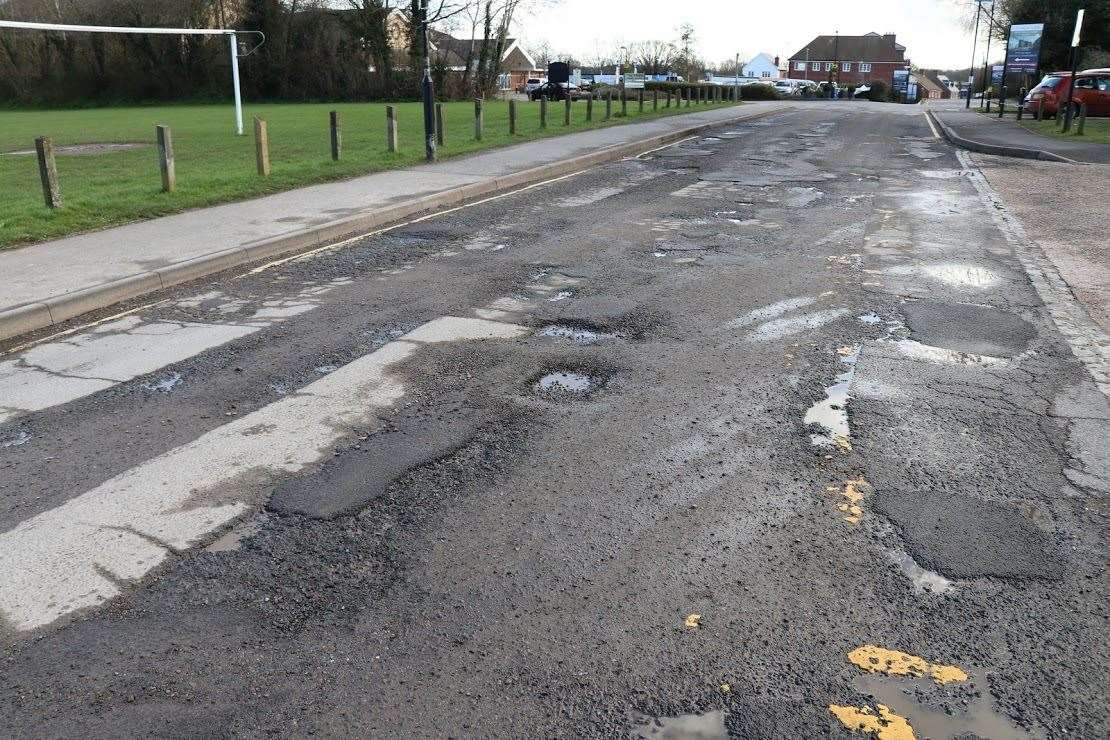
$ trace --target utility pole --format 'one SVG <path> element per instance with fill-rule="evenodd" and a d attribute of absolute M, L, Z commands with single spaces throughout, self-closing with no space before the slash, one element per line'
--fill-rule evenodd
<path fill-rule="evenodd" d="M 975 29 L 973 37 L 973 47 L 971 61 L 969 68 L 969 77 L 967 83 L 967 92 L 965 108 L 969 109 L 974 85 L 975 57 L 980 16 L 982 10 L 982 6 L 981 2 L 977 2 L 977 8 Z"/>
<path fill-rule="evenodd" d="M 437 157 L 436 146 L 434 89 L 431 74 L 428 35 L 428 0 L 419 0 L 418 7 L 421 14 L 421 40 L 424 66 L 422 84 L 422 89 L 426 158 L 427 162 L 435 162 Z"/>
<path fill-rule="evenodd" d="M 992 10 L 987 12 L 989 22 L 988 28 L 986 49 L 984 63 L 983 95 L 980 99 L 980 108 L 984 107 L 987 89 L 992 80 L 989 67 L 989 56 L 994 19 Z"/>
<path fill-rule="evenodd" d="M 740 63 L 740 55 L 738 51 L 735 58 L 736 62 L 735 71 L 735 86 L 738 90 L 739 87 Z"/>
<path fill-rule="evenodd" d="M 1078 49 L 1080 42 L 1082 26 L 1085 12 L 1085 9 L 1080 9 L 1077 14 L 1076 23 L 1073 35 L 1071 53 L 1071 75 L 1069 81 L 1067 100 L 1066 104 L 1063 130 L 1066 134 L 1070 129 L 1073 114 L 1072 105 L 1074 87 L 1078 61 Z M 1059 109 L 1056 115 L 1060 115 Z"/>

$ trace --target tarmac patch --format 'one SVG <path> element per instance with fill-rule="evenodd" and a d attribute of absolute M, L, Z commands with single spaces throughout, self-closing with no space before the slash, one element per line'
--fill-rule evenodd
<path fill-rule="evenodd" d="M 874 507 L 899 526 L 910 554 L 916 562 L 951 579 L 987 577 L 1058 580 L 1063 577 L 1066 562 L 1059 545 L 1047 534 L 1028 521 L 1015 506 L 990 502 L 969 496 L 934 490 L 909 492 L 881 490 L 874 495 Z"/>
<path fill-rule="evenodd" d="M 911 336 L 918 342 L 959 352 L 998 357 L 1011 357 L 1024 351 L 1037 334 L 1033 325 L 1010 312 L 988 306 L 924 301 L 910 301 L 902 307 Z"/>

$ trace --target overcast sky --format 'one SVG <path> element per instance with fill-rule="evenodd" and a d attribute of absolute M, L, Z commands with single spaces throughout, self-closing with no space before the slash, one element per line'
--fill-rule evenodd
<path fill-rule="evenodd" d="M 790 0 L 782 3 L 771 0 L 564 0 L 554 6 L 521 16 L 519 30 L 526 44 L 547 40 L 556 54 L 570 54 L 580 59 L 590 59 L 629 42 L 644 40 L 676 40 L 678 26 L 689 21 L 696 29 L 698 54 L 712 64 L 732 58 L 738 51 L 747 59 L 762 51 L 787 58 L 818 34 L 862 35 L 869 32 L 896 33 L 913 64 L 929 68 L 958 68 L 968 65 L 971 53 L 971 33 L 963 28 L 960 19 L 972 0 Z"/>

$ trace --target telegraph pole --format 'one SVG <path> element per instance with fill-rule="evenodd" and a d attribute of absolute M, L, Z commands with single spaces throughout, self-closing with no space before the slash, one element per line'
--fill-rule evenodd
<path fill-rule="evenodd" d="M 982 10 L 982 6 L 981 2 L 977 2 L 977 10 L 971 62 L 969 69 L 969 75 L 965 108 L 969 109 L 974 85 L 975 57 L 980 16 Z"/>
<path fill-rule="evenodd" d="M 985 103 L 986 91 L 991 79 L 989 64 L 989 55 L 994 19 L 992 11 L 987 11 L 989 21 L 984 66 L 983 96 L 980 100 L 981 109 Z"/>

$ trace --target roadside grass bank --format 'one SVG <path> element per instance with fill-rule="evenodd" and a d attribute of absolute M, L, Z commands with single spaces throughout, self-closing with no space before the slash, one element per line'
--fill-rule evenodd
<path fill-rule="evenodd" d="M 1088 117 L 1086 121 L 1083 135 L 1079 136 L 1075 133 L 1076 127 L 1074 121 L 1071 132 L 1065 134 L 1058 130 L 1056 118 L 1038 121 L 1027 114 L 1017 122 L 1016 113 L 1012 105 L 1008 105 L 1003 119 L 1014 121 L 1029 131 L 1048 137 L 1059 139 L 1082 141 L 1093 143 L 1110 144 L 1110 118 L 1104 117 Z M 997 118 L 997 108 L 990 113 L 983 111 L 978 111 L 981 115 Z"/>
<path fill-rule="evenodd" d="M 0 111 L 0 250 L 200 207 L 249 198 L 309 185 L 419 164 L 424 161 L 423 118 L 420 102 L 395 103 L 399 135 L 398 152 L 387 151 L 385 103 L 249 105 L 244 108 L 244 137 L 234 135 L 232 106 L 217 105 L 110 108 L 63 111 Z M 509 135 L 509 107 L 507 101 L 485 100 L 483 140 L 475 140 L 474 102 L 443 103 L 445 142 L 438 153 L 446 158 L 546 137 L 732 105 L 727 103 L 665 108 L 664 96 L 656 113 L 648 93 L 642 115 L 634 98 L 628 101 L 628 117 L 620 116 L 620 101 L 613 100 L 613 118 L 605 122 L 605 100 L 594 100 L 592 122 L 586 122 L 586 101 L 574 102 L 570 127 L 564 125 L 563 103 L 549 103 L 547 129 L 540 128 L 540 103 L 517 102 L 517 135 Z M 57 153 L 56 160 L 63 206 L 53 211 L 44 206 L 34 145 L 38 136 L 51 136 Z M 162 192 L 155 143 L 155 125 L 166 124 L 172 129 L 178 187 L 171 193 Z M 272 172 L 268 178 L 256 173 L 253 119 L 256 115 L 267 122 Z M 330 158 L 329 111 L 340 113 L 342 152 L 338 162 Z M 70 153 L 61 148 L 78 146 Z"/>

